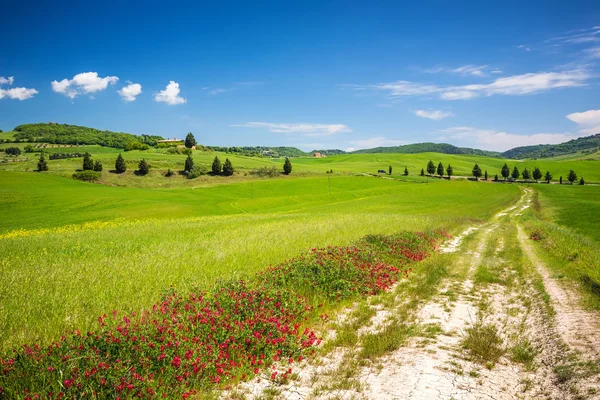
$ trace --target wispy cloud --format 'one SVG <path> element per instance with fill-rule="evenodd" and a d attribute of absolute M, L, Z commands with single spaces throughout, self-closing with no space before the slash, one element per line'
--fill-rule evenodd
<path fill-rule="evenodd" d="M 162 102 L 166 103 L 170 105 L 184 104 L 187 100 L 179 95 L 180 93 L 179 83 L 174 81 L 170 81 L 166 88 L 158 93 L 154 97 L 156 102 Z"/>
<path fill-rule="evenodd" d="M 515 147 L 540 144 L 558 144 L 575 138 L 582 135 L 567 133 L 539 133 L 527 135 L 520 135 L 488 129 L 482 129 L 471 127 L 454 127 L 438 131 L 441 136 L 437 139 L 444 140 L 448 140 L 448 138 L 465 142 L 471 146 L 494 151 L 504 151 Z"/>
<path fill-rule="evenodd" d="M 596 42 L 600 41 L 600 26 L 593 26 L 595 27 L 575 30 L 567 32 L 560 36 L 554 37 L 548 40 L 547 39 L 547 43 L 556 43 L 570 45 L 582 44 L 587 43 Z"/>
<path fill-rule="evenodd" d="M 142 93 L 142 87 L 141 85 L 137 83 L 133 83 L 128 81 L 129 84 L 121 89 L 117 91 L 124 101 L 130 102 L 135 101 L 137 96 Z"/>
<path fill-rule="evenodd" d="M 60 81 L 55 80 L 51 82 L 52 89 L 56 92 L 64 95 L 72 99 L 76 98 L 79 94 L 89 94 L 104 90 L 108 87 L 109 84 L 115 84 L 119 79 L 118 77 L 114 76 L 99 77 L 98 72 L 86 72 L 75 75 L 72 79 L 64 79 Z"/>
<path fill-rule="evenodd" d="M 452 112 L 447 111 L 433 110 L 417 110 L 413 112 L 416 114 L 414 115 L 420 116 L 418 117 L 434 120 L 440 120 L 453 116 Z"/>
<path fill-rule="evenodd" d="M 344 150 L 348 151 L 352 151 L 361 149 L 365 149 L 378 147 L 395 146 L 406 144 L 407 142 L 402 140 L 388 139 L 384 137 L 381 136 L 377 137 L 373 137 L 365 139 L 348 141 L 347 143 L 351 145 Z"/>
<path fill-rule="evenodd" d="M 298 123 L 282 123 L 260 122 L 246 122 L 248 123 L 232 125 L 230 126 L 235 127 L 259 128 L 268 130 L 269 132 L 291 134 L 299 134 L 310 137 L 325 136 L 330 136 L 338 133 L 347 132 L 351 132 L 351 129 L 347 126 L 343 124 L 320 124 Z"/>
<path fill-rule="evenodd" d="M 585 86 L 592 75 L 586 70 L 582 68 L 559 72 L 543 72 L 529 73 L 498 78 L 488 84 L 476 84 L 449 86 L 443 86 L 432 84 L 425 84 L 401 80 L 393 82 L 357 87 L 371 90 L 385 92 L 391 97 L 418 96 L 427 96 L 436 95 L 445 100 L 451 100 L 468 99 L 482 96 L 505 95 L 527 95 L 546 91 L 557 88 L 576 87 Z M 357 90 L 356 84 L 352 89 Z"/>
<path fill-rule="evenodd" d="M 11 76 L 7 78 L 3 77 L 0 77 L 0 99 L 6 97 L 12 99 L 16 99 L 21 101 L 29 99 L 33 97 L 34 95 L 39 93 L 36 89 L 30 88 L 20 87 L 5 89 L 2 88 L 1 85 L 12 85 L 14 82 L 14 77 Z"/>
<path fill-rule="evenodd" d="M 265 82 L 253 81 L 244 81 L 240 82 L 233 83 L 230 87 L 221 87 L 217 88 L 205 87 L 201 88 L 206 91 L 211 95 L 216 95 L 228 92 L 239 90 L 245 87 L 249 87 L 263 85 Z"/>
<path fill-rule="evenodd" d="M 600 57 L 600 47 L 594 47 L 586 49 L 583 52 L 586 57 L 594 59 L 599 59 Z"/>
<path fill-rule="evenodd" d="M 522 49 L 523 51 L 530 52 L 531 50 L 531 48 L 525 45 L 521 45 L 517 46 L 518 49 Z"/>
<path fill-rule="evenodd" d="M 489 67 L 486 65 L 466 65 L 454 68 L 445 67 L 441 66 L 425 69 L 421 72 L 433 74 L 442 73 L 449 73 L 458 74 L 464 76 L 471 76 L 482 77 L 487 75 L 486 71 Z"/>
<path fill-rule="evenodd" d="M 584 135 L 591 135 L 600 133 L 600 109 L 596 110 L 590 110 L 583 112 L 578 112 L 567 115 L 566 117 L 580 126 L 580 133 Z"/>

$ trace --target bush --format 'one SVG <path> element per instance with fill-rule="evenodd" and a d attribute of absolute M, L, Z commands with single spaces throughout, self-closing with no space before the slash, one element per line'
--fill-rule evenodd
<path fill-rule="evenodd" d="M 16 147 L 9 147 L 5 149 L 5 153 L 8 155 L 18 156 L 22 153 L 21 152 L 20 148 Z"/>
<path fill-rule="evenodd" d="M 124 149 L 125 151 L 140 150 L 148 150 L 149 148 L 148 144 L 138 142 L 134 141 L 130 141 L 125 144 Z"/>
<path fill-rule="evenodd" d="M 192 157 L 189 154 L 185 161 L 184 168 L 184 172 L 188 172 L 188 173 L 193 170 L 194 164 Z"/>
<path fill-rule="evenodd" d="M 192 170 L 187 172 L 187 178 L 189 179 L 193 179 L 198 177 L 202 175 L 206 175 L 208 173 L 208 169 L 206 166 L 200 165 L 196 165 L 191 169 Z"/>
<path fill-rule="evenodd" d="M 273 178 L 279 176 L 280 172 L 279 171 L 276 167 L 267 167 L 265 166 L 250 172 L 251 175 L 256 175 L 260 177 L 269 177 Z"/>
<path fill-rule="evenodd" d="M 101 162 L 100 161 L 96 161 L 93 165 L 93 171 L 100 172 L 103 170 L 103 166 Z"/>
<path fill-rule="evenodd" d="M 174 174 L 171 169 L 168 169 L 168 170 L 165 174 L 166 177 L 170 177 L 174 175 Z"/>
<path fill-rule="evenodd" d="M 101 174 L 98 172 L 90 170 L 83 170 L 85 171 L 80 171 L 73 174 L 73 178 L 79 180 L 83 181 L 92 182 L 99 180 L 101 178 Z"/>
<path fill-rule="evenodd" d="M 87 151 L 84 155 L 83 160 L 83 164 L 82 168 L 84 171 L 87 170 L 93 170 L 94 164 L 91 158 L 91 156 Z"/>
<path fill-rule="evenodd" d="M 32 145 L 28 144 L 29 145 L 24 146 L 24 149 L 26 153 L 30 153 L 34 152 L 34 147 Z"/>

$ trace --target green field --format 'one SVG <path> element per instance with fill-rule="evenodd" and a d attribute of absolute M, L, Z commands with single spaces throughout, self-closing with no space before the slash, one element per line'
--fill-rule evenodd
<path fill-rule="evenodd" d="M 10 210 L 1 221 L 0 251 L 3 255 L 0 264 L 1 329 L 4 333 L 0 347 L 5 348 L 39 339 L 48 340 L 66 329 L 89 327 L 101 313 L 113 309 L 130 311 L 149 306 L 170 285 L 186 289 L 194 284 L 208 285 L 218 277 L 225 278 L 251 273 L 291 257 L 308 248 L 333 244 L 344 244 L 370 233 L 390 233 L 406 230 L 420 230 L 431 227 L 443 227 L 453 232 L 462 226 L 486 219 L 518 198 L 519 191 L 516 185 L 492 185 L 434 180 L 427 184 L 401 182 L 365 176 L 310 177 L 253 181 L 194 188 L 160 189 L 122 188 L 80 182 L 49 174 L 0 172 L 1 208 Z"/>
<path fill-rule="evenodd" d="M 454 169 L 454 175 L 471 177 L 475 162 L 479 165 L 483 171 L 487 171 L 490 179 L 496 174 L 500 175 L 502 166 L 507 163 L 511 169 L 516 165 L 521 172 L 526 168 L 532 171 L 536 167 L 540 168 L 543 174 L 549 170 L 556 182 L 561 175 L 565 179 L 572 168 L 579 177 L 584 177 L 587 182 L 600 182 L 599 158 L 592 155 L 564 156 L 535 160 L 516 160 L 470 155 L 458 155 L 434 153 L 420 153 L 418 154 L 349 154 L 332 156 L 323 158 L 301 157 L 292 159 L 293 174 L 321 174 L 331 170 L 336 174 L 375 173 L 381 169 L 387 172 L 390 165 L 393 169 L 393 175 L 400 176 L 407 167 L 410 176 L 417 177 L 431 159 L 437 165 L 440 161 L 445 167 L 450 163 Z M 165 187 L 188 186 L 217 183 L 213 177 L 201 177 L 194 180 L 186 180 L 183 176 L 163 177 L 168 168 L 175 172 L 183 169 L 184 162 L 187 156 L 182 154 L 170 154 L 164 149 L 151 149 L 147 151 L 137 151 L 123 152 L 117 149 L 98 146 L 60 147 L 50 145 L 43 150 L 48 153 L 62 152 L 60 153 L 89 152 L 95 160 L 100 160 L 104 166 L 102 180 L 110 185 L 145 187 Z M 227 158 L 231 160 L 238 174 L 228 179 L 243 180 L 251 179 L 250 172 L 258 168 L 274 166 L 281 171 L 284 159 L 250 157 L 231 154 L 212 152 L 194 151 L 192 155 L 195 163 L 209 167 L 216 155 L 223 161 Z M 6 156 L 0 152 L 0 170 L 15 171 L 35 171 L 40 149 L 33 153 L 23 153 L 18 157 Z M 49 161 L 50 174 L 57 174 L 70 177 L 74 171 L 81 168 L 82 158 Z M 120 152 L 127 162 L 128 170 L 123 176 L 107 172 L 114 168 L 115 159 Z M 151 164 L 150 175 L 143 177 L 135 177 L 133 173 L 142 157 Z M 0 148 L 16 146 L 22 148 L 27 144 L 0 144 Z"/>

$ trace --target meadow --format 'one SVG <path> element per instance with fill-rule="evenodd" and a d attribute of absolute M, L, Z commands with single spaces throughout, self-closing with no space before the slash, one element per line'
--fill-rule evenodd
<path fill-rule="evenodd" d="M 492 185 L 434 180 L 427 184 L 400 182 L 365 176 L 344 176 L 262 180 L 192 189 L 157 189 L 121 188 L 85 183 L 46 174 L 0 172 L 1 208 L 12 210 L 1 220 L 0 251 L 4 256 L 0 261 L 0 295 L 1 301 L 0 328 L 4 333 L 0 347 L 4 349 L 23 343 L 54 338 L 66 329 L 87 329 L 102 312 L 113 309 L 130 312 L 152 305 L 162 291 L 172 286 L 185 289 L 197 284 L 208 287 L 215 279 L 247 275 L 294 256 L 308 248 L 319 246 L 346 244 L 365 235 L 442 227 L 452 232 L 461 226 L 489 218 L 493 213 L 513 202 L 519 195 L 518 187 L 511 185 Z M 490 199 L 482 205 L 480 198 Z"/>

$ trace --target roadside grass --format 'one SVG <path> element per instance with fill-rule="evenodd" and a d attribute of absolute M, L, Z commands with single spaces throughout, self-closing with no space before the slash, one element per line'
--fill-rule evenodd
<path fill-rule="evenodd" d="M 499 359 L 505 352 L 503 341 L 499 334 L 498 329 L 493 323 L 485 323 L 478 319 L 473 325 L 465 329 L 465 333 L 461 341 L 462 347 L 467 350 L 474 360 L 489 366 L 495 365 Z"/>
<path fill-rule="evenodd" d="M 522 217 L 523 224 L 526 232 L 536 243 L 537 254 L 554 275 L 562 277 L 579 289 L 582 294 L 584 306 L 590 309 L 600 310 L 600 243 L 591 238 L 592 225 L 595 217 L 585 222 L 579 219 L 574 219 L 566 223 L 559 217 L 560 224 L 547 219 L 551 216 L 555 217 L 571 209 L 583 205 L 577 200 L 570 196 L 561 198 L 553 203 L 554 210 L 546 210 L 544 204 L 549 204 L 547 196 L 541 204 L 541 213 L 531 209 L 527 210 Z M 587 210 L 582 212 L 589 212 L 600 213 L 600 197 L 591 202 L 591 196 L 586 203 Z M 589 187 L 585 190 L 592 189 L 594 194 L 597 188 Z M 538 203 L 538 198 L 534 195 L 534 203 Z M 597 233 L 597 223 L 594 229 Z M 585 232 L 585 235 L 577 232 Z"/>
<path fill-rule="evenodd" d="M 527 370 L 535 370 L 535 358 L 539 352 L 532 344 L 527 338 L 522 338 L 509 349 L 510 354 L 513 361 L 523 364 Z"/>

